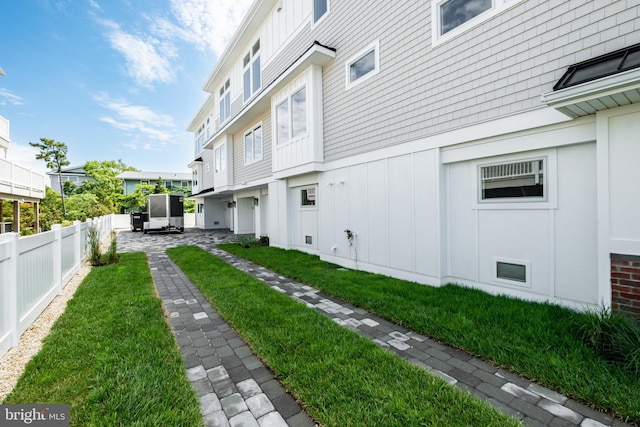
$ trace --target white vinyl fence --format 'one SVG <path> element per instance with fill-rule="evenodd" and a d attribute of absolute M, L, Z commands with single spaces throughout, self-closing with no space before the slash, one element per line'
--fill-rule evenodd
<path fill-rule="evenodd" d="M 19 338 L 70 280 L 79 269 L 87 256 L 88 248 L 88 228 L 95 225 L 99 231 L 100 241 L 104 242 L 116 227 L 115 215 L 108 215 L 81 223 L 77 221 L 70 226 L 53 225 L 51 231 L 21 238 L 18 233 L 0 234 L 0 356 L 19 343 Z"/>

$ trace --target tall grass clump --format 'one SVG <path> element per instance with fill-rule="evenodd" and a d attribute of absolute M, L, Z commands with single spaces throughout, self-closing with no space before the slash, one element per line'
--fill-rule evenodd
<path fill-rule="evenodd" d="M 577 325 L 577 330 L 581 340 L 601 357 L 606 360 L 622 366 L 632 374 L 640 375 L 640 322 L 626 313 L 604 308 L 598 311 L 591 311 L 578 318 Z"/>

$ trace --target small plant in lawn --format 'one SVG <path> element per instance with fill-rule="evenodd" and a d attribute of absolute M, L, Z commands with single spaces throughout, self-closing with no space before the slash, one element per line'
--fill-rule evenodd
<path fill-rule="evenodd" d="M 90 226 L 88 231 L 89 247 L 89 261 L 92 266 L 99 266 L 117 263 L 119 258 L 117 251 L 117 245 L 116 240 L 117 233 L 114 231 L 111 232 L 111 238 L 110 245 L 106 253 L 102 254 L 100 247 L 100 234 L 96 226 Z"/>
<path fill-rule="evenodd" d="M 91 225 L 88 230 L 89 250 L 89 261 L 93 266 L 100 265 L 102 256 L 100 248 L 100 239 L 99 232 L 96 226 Z"/>
<path fill-rule="evenodd" d="M 246 236 L 239 236 L 237 239 L 237 243 L 241 246 L 245 248 L 249 248 L 253 246 L 257 246 L 261 243 L 260 242 L 259 240 L 252 236 L 248 236 L 244 235 Z"/>
<path fill-rule="evenodd" d="M 603 307 L 600 311 L 590 311 L 577 319 L 577 330 L 582 341 L 604 359 L 622 366 L 633 374 L 640 375 L 640 322 L 624 312 L 614 311 Z"/>

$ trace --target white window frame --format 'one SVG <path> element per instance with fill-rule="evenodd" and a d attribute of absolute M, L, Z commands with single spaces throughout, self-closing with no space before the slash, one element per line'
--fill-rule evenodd
<path fill-rule="evenodd" d="M 230 119 L 231 114 L 230 92 L 231 92 L 230 83 L 230 79 L 227 79 L 221 88 L 219 92 L 219 120 L 221 126 L 225 122 Z"/>
<path fill-rule="evenodd" d="M 250 130 L 244 132 L 243 142 L 244 152 L 244 165 L 249 165 L 257 162 L 263 159 L 264 145 L 264 136 L 262 122 L 261 122 L 253 126 L 252 126 Z M 260 134 L 261 138 L 260 143 L 261 147 L 260 148 L 259 156 L 256 156 L 255 143 L 255 139 L 253 135 L 260 128 Z M 252 148 L 251 159 L 248 159 L 247 154 L 247 138 L 248 134 L 252 136 Z"/>
<path fill-rule="evenodd" d="M 331 5 L 331 1 L 329 0 L 324 0 L 326 4 L 326 10 L 320 17 L 316 18 L 315 8 L 315 4 L 316 0 L 314 0 L 313 3 L 312 22 L 314 26 L 321 22 L 330 12 Z"/>
<path fill-rule="evenodd" d="M 348 90 L 368 80 L 379 73 L 380 69 L 380 59 L 379 40 L 376 40 L 370 44 L 356 54 L 349 58 L 345 63 L 345 88 Z M 351 66 L 371 52 L 372 50 L 374 53 L 374 68 L 367 73 L 353 81 L 351 81 Z"/>
<path fill-rule="evenodd" d="M 492 6 L 487 10 L 472 18 L 444 34 L 441 34 L 441 6 L 449 0 L 431 1 L 431 14 L 432 20 L 431 24 L 432 32 L 432 46 L 436 46 L 449 40 L 463 33 L 468 31 L 476 26 L 509 8 L 523 1 L 524 0 L 492 0 Z"/>
<path fill-rule="evenodd" d="M 226 143 L 224 143 L 214 149 L 214 171 L 217 173 L 224 172 L 226 169 Z"/>
<path fill-rule="evenodd" d="M 262 47 L 261 40 L 259 39 L 252 43 L 247 54 L 244 55 L 242 60 L 243 62 L 242 83 L 243 91 L 243 102 L 248 102 L 261 88 L 261 75 L 262 77 L 261 69 L 260 54 Z M 245 75 L 248 71 L 249 75 L 249 92 L 245 92 Z M 256 88 L 256 78 L 254 65 L 257 61 L 259 66 L 258 71 L 257 82 L 258 86 Z M 248 55 L 249 60 L 246 65 L 244 62 Z M 258 45 L 257 51 L 254 51 L 256 45 Z"/>
<path fill-rule="evenodd" d="M 531 262 L 527 260 L 523 260 L 513 259 L 498 257 L 493 257 L 492 260 L 493 263 L 492 268 L 492 278 L 495 283 L 505 285 L 509 285 L 519 287 L 531 287 Z M 525 281 L 514 280 L 502 277 L 498 277 L 497 267 L 499 263 L 504 263 L 517 265 L 521 265 L 525 267 Z"/>
<path fill-rule="evenodd" d="M 276 128 L 275 135 L 276 145 L 282 145 L 309 135 L 309 92 L 306 85 L 303 85 L 298 87 L 290 92 L 285 99 L 278 103 L 275 108 L 275 120 Z M 305 118 L 305 129 L 304 133 L 296 135 L 293 134 L 294 112 L 292 98 L 303 90 L 305 91 L 305 110 L 304 114 Z M 287 136 L 286 140 L 281 140 L 279 133 L 279 122 L 278 109 L 282 104 L 287 104 Z"/>
<path fill-rule="evenodd" d="M 472 162 L 475 172 L 474 209 L 482 210 L 535 209 L 557 209 L 557 151 L 554 149 L 541 152 L 533 152 L 507 155 L 494 158 L 490 160 L 484 159 Z M 482 167 L 530 161 L 543 160 L 544 197 L 527 197 L 482 199 Z"/>
<path fill-rule="evenodd" d="M 317 193 L 317 185 L 309 185 L 311 186 L 307 186 L 301 187 L 299 188 L 300 194 L 300 208 L 303 209 L 317 209 L 318 204 L 317 201 L 318 194 Z M 314 204 L 311 204 L 307 205 L 303 204 L 303 191 L 307 191 L 307 194 L 309 194 L 309 190 L 313 190 L 313 200 Z M 310 199 L 307 197 L 308 200 L 312 200 Z"/>

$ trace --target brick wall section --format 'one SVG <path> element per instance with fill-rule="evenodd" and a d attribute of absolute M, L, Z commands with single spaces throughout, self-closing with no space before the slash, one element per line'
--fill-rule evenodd
<path fill-rule="evenodd" d="M 617 310 L 626 311 L 640 318 L 640 256 L 635 256 L 615 254 L 611 254 L 611 278 L 612 300 L 612 309 Z"/>

